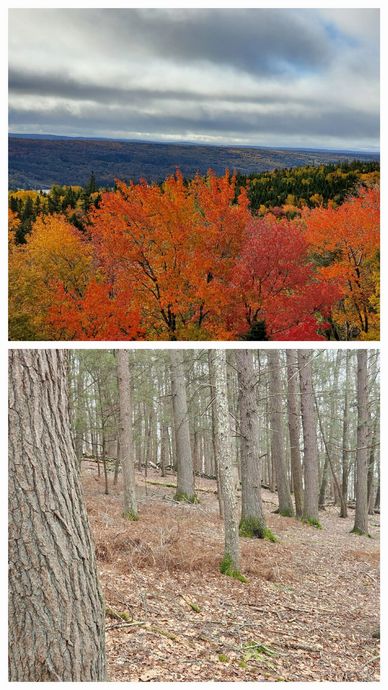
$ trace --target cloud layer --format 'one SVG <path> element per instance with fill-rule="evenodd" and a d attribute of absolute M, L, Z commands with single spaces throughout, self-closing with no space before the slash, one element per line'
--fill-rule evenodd
<path fill-rule="evenodd" d="M 379 10 L 318 10 L 230 9 L 208 10 L 185 9 L 155 10 L 119 9 L 112 10 L 12 9 L 9 15 L 9 119 L 11 131 L 174 141 L 183 140 L 235 144 L 356 148 L 377 148 L 379 143 Z"/>

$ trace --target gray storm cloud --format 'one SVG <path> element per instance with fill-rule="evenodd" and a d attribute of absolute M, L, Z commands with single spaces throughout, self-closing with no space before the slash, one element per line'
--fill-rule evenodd
<path fill-rule="evenodd" d="M 73 10 L 11 10 L 9 42 L 9 122 L 11 131 L 100 136 L 208 141 L 270 145 L 377 147 L 379 139 L 379 12 L 375 10 L 324 10 Z"/>

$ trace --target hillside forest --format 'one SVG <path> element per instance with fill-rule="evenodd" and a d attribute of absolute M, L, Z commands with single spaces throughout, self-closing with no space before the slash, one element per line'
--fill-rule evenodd
<path fill-rule="evenodd" d="M 185 179 L 179 171 L 160 183 L 126 183 L 117 180 L 114 189 L 98 188 L 93 174 L 85 187 L 55 185 L 47 192 L 15 190 L 9 193 L 9 336 L 11 340 L 371 340 L 379 339 L 379 163 L 359 162 L 313 166 L 246 175 L 209 175 Z"/>
<path fill-rule="evenodd" d="M 10 350 L 9 383 L 9 523 L 10 595 L 9 628 L 10 681 L 377 681 L 379 676 L 379 525 L 380 503 L 379 416 L 379 351 L 371 349 L 235 350 Z"/>

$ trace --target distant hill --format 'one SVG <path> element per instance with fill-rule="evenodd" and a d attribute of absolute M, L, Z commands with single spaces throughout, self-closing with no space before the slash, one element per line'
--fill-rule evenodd
<path fill-rule="evenodd" d="M 145 178 L 149 181 L 159 181 L 179 168 L 185 176 L 191 177 L 197 172 L 204 174 L 210 168 L 218 174 L 223 174 L 226 168 L 246 174 L 290 167 L 325 164 L 330 162 L 358 160 L 367 161 L 379 160 L 379 153 L 366 153 L 301 149 L 257 148 L 244 147 L 132 142 L 120 140 L 71 138 L 52 135 L 35 136 L 21 135 L 9 135 L 9 189 L 37 189 L 49 187 L 54 184 L 85 185 L 93 170 L 98 186 L 111 186 L 115 178 L 125 180 Z"/>

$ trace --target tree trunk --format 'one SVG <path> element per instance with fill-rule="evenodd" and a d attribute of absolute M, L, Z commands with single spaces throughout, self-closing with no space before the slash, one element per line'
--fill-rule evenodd
<path fill-rule="evenodd" d="M 368 471 L 368 513 L 372 516 L 374 513 L 375 484 L 375 466 L 376 446 L 378 434 L 377 433 L 378 421 L 379 417 L 377 413 L 373 423 L 371 441 L 371 445 L 369 454 Z"/>
<path fill-rule="evenodd" d="M 105 681 L 104 606 L 98 583 L 94 551 L 78 473 L 78 467 L 69 426 L 66 377 L 66 350 L 12 350 L 9 359 L 9 629 L 9 681 L 36 682 Z"/>
<path fill-rule="evenodd" d="M 302 423 L 304 443 L 304 494 L 303 519 L 308 521 L 319 522 L 319 517 L 318 503 L 319 497 L 319 471 L 318 462 L 317 429 L 314 404 L 314 396 L 312 380 L 311 350 L 298 350 L 298 358 L 300 379 L 301 397 Z"/>
<path fill-rule="evenodd" d="M 302 517 L 303 509 L 303 491 L 302 468 L 300 450 L 300 413 L 297 394 L 298 394 L 298 364 L 297 351 L 286 349 L 288 380 L 288 423 L 290 442 L 291 468 L 295 503 L 296 515 L 298 518 Z"/>
<path fill-rule="evenodd" d="M 348 498 L 349 461 L 349 454 L 348 450 L 349 438 L 349 394 L 350 370 L 350 351 L 346 350 L 346 369 L 345 382 L 344 405 L 343 421 L 342 440 L 342 484 L 341 488 L 342 496 L 340 518 L 347 518 L 348 514 L 347 504 Z"/>
<path fill-rule="evenodd" d="M 119 398 L 119 455 L 123 478 L 123 510 L 124 516 L 136 520 L 138 516 L 136 494 L 135 472 L 134 468 L 133 455 L 132 418 L 132 408 L 128 351 L 123 349 L 116 350 L 117 373 Z"/>
<path fill-rule="evenodd" d="M 270 403 L 269 407 L 271 430 L 271 453 L 276 476 L 277 489 L 279 502 L 279 513 L 284 516 L 293 516 L 294 512 L 288 479 L 283 444 L 282 403 L 279 350 L 268 350 L 267 353 L 269 366 L 270 382 Z"/>
<path fill-rule="evenodd" d="M 216 433 L 215 438 L 217 462 L 219 468 L 220 480 L 224 509 L 224 528 L 225 534 L 224 557 L 221 567 L 221 572 L 228 575 L 234 576 L 238 574 L 240 557 L 238 525 L 238 511 L 237 494 L 232 463 L 232 457 L 227 390 L 226 355 L 225 350 L 217 349 L 209 353 L 212 372 L 212 379 L 214 383 L 214 391 L 216 426 Z"/>
<path fill-rule="evenodd" d="M 368 462 L 368 450 L 367 446 L 368 440 L 368 375 L 367 358 L 368 354 L 367 350 L 357 350 L 357 400 L 358 410 L 357 433 L 356 470 L 356 502 L 355 521 L 353 531 L 359 534 L 368 534 L 368 505 L 367 484 Z"/>
<path fill-rule="evenodd" d="M 212 431 L 212 447 L 216 471 L 217 487 L 217 495 L 219 507 L 219 513 L 221 518 L 224 518 L 224 509 L 219 467 L 219 459 L 217 455 L 217 448 L 218 426 L 217 428 L 218 418 L 216 412 L 215 384 L 214 377 L 214 368 L 211 361 L 212 355 L 211 350 L 208 350 L 208 357 L 209 377 L 211 396 L 211 409 Z"/>
<path fill-rule="evenodd" d="M 170 350 L 172 394 L 174 424 L 175 432 L 177 463 L 177 490 L 175 498 L 183 501 L 195 502 L 194 475 L 190 439 L 190 433 L 188 413 L 185 376 L 183 362 L 183 355 L 182 350 Z"/>
<path fill-rule="evenodd" d="M 261 498 L 261 476 L 258 443 L 259 445 L 259 420 L 256 396 L 255 374 L 253 362 L 253 351 L 238 349 L 235 353 L 238 374 L 240 425 L 240 442 L 242 505 L 241 511 L 240 530 L 241 536 L 264 538 L 266 534 L 266 527 Z"/>

